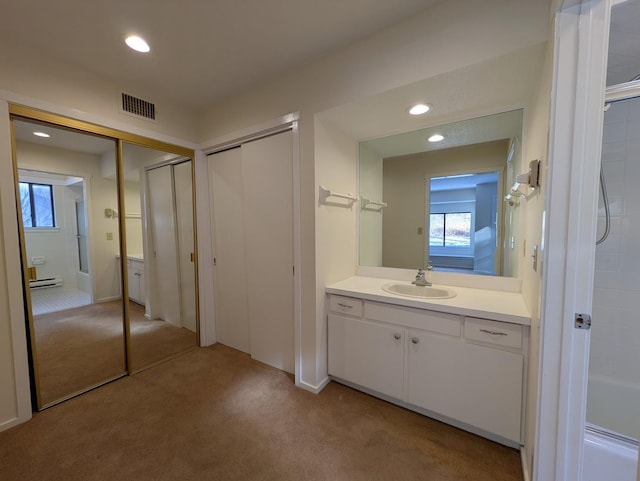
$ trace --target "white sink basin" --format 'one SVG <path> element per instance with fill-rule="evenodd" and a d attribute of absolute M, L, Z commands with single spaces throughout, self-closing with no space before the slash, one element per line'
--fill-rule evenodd
<path fill-rule="evenodd" d="M 403 283 L 389 283 L 382 286 L 383 290 L 389 293 L 404 296 L 420 298 L 437 298 L 441 299 L 452 298 L 456 296 L 455 292 L 447 289 L 443 289 L 430 286 L 418 286 L 413 284 Z"/>

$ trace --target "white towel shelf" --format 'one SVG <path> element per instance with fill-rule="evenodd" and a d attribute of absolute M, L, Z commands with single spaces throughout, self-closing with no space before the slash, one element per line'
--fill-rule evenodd
<path fill-rule="evenodd" d="M 360 199 L 361 205 L 361 209 L 364 210 L 381 210 L 386 207 L 387 207 L 387 203 L 386 202 L 378 201 L 373 201 L 363 196 L 362 195 Z M 371 209 L 372 206 L 375 209 Z"/>
<path fill-rule="evenodd" d="M 347 194 L 341 194 L 333 191 L 321 185 L 319 187 L 319 198 L 320 202 L 326 202 L 326 199 L 330 197 L 345 199 L 349 201 L 348 206 L 351 206 L 355 201 L 356 203 L 359 199 L 350 192 Z"/>

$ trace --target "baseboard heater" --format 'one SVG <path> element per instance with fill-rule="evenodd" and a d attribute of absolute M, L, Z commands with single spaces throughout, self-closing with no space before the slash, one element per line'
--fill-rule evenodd
<path fill-rule="evenodd" d="M 29 283 L 31 289 L 41 289 L 55 287 L 59 287 L 63 286 L 63 281 L 61 277 L 52 277 L 48 278 L 32 280 Z"/>

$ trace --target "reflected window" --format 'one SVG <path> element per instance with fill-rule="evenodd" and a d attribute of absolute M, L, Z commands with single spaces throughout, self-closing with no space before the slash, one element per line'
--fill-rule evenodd
<path fill-rule="evenodd" d="M 471 241 L 472 217 L 472 212 L 453 212 L 449 213 L 431 213 L 429 226 L 430 230 L 429 243 L 430 247 L 471 247 Z"/>
<path fill-rule="evenodd" d="M 28 182 L 20 182 L 19 186 L 21 205 L 24 227 L 27 228 L 55 227 L 55 221 L 53 191 L 53 186 L 49 184 L 34 183 Z"/>

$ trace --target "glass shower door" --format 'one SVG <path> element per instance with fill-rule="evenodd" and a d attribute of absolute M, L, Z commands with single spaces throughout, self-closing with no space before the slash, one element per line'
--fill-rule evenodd
<path fill-rule="evenodd" d="M 640 404 L 640 324 L 637 317 L 637 300 L 640 296 L 640 252 L 638 248 L 640 240 L 640 192 L 637 187 L 637 180 L 640 176 L 640 97 L 611 103 L 605 113 L 602 161 L 602 170 L 605 182 L 606 201 L 601 189 L 598 217 L 598 238 L 603 240 L 596 248 L 593 305 L 594 322 L 591 337 L 587 410 L 587 422 L 601 429 L 636 441 L 640 436 L 640 417 L 638 411 Z M 608 235 L 603 239 L 607 222 L 611 225 Z"/>

